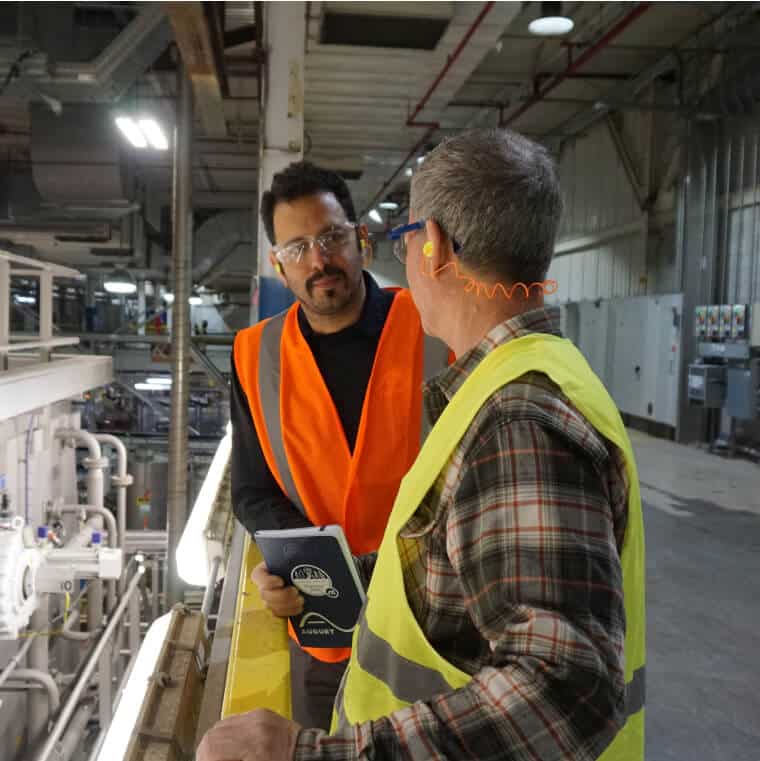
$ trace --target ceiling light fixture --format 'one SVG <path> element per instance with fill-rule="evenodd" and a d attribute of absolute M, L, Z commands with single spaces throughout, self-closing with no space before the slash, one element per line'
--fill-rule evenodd
<path fill-rule="evenodd" d="M 106 276 L 104 284 L 105 290 L 112 294 L 117 294 L 121 295 L 134 293 L 138 288 L 127 271 L 123 269 L 116 269 Z"/>
<path fill-rule="evenodd" d="M 162 297 L 165 303 L 169 305 L 173 304 L 174 300 L 174 294 L 171 292 L 165 292 Z"/>
<path fill-rule="evenodd" d="M 145 382 L 139 382 L 134 384 L 134 388 L 139 391 L 160 391 L 165 389 L 167 387 L 152 384 Z"/>
<path fill-rule="evenodd" d="M 405 173 L 407 177 L 411 177 L 413 174 L 413 169 L 410 167 L 408 167 L 405 171 Z"/>
<path fill-rule="evenodd" d="M 425 158 L 424 154 L 423 156 L 419 156 L 416 160 L 418 165 L 423 163 L 425 159 Z"/>
<path fill-rule="evenodd" d="M 574 22 L 568 17 L 562 14 L 562 2 L 541 2 L 541 12 L 539 17 L 531 22 L 528 28 L 530 33 L 539 36 L 561 36 L 567 34 L 574 28 Z"/>
<path fill-rule="evenodd" d="M 371 220 L 381 225 L 383 222 L 382 216 L 380 214 L 377 210 L 373 208 L 368 215 Z"/>
<path fill-rule="evenodd" d="M 14 302 L 22 304 L 35 304 L 37 299 L 33 296 L 20 295 L 16 294 L 14 297 Z"/>
<path fill-rule="evenodd" d="M 154 377 L 148 377 L 146 380 L 147 383 L 157 386 L 172 386 L 172 381 L 171 377 L 163 376 L 156 376 Z"/>
<path fill-rule="evenodd" d="M 381 209 L 392 210 L 396 210 L 399 208 L 399 204 L 391 200 L 386 200 L 378 204 Z"/>
<path fill-rule="evenodd" d="M 203 302 L 201 297 L 198 293 L 194 291 L 188 299 L 188 303 L 192 306 L 200 306 Z"/>
<path fill-rule="evenodd" d="M 163 151 L 168 149 L 169 145 L 167 138 L 158 123 L 152 119 L 148 118 L 138 120 L 138 125 L 140 129 L 152 148 Z"/>
<path fill-rule="evenodd" d="M 125 116 L 117 116 L 115 120 L 116 125 L 129 142 L 136 148 L 146 148 L 148 143 L 143 133 L 137 123 L 131 117 Z"/>

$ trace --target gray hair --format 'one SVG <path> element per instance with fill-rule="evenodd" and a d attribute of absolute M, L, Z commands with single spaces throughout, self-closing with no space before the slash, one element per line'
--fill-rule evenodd
<path fill-rule="evenodd" d="M 545 148 L 512 131 L 504 129 L 480 129 L 465 132 L 444 141 L 428 155 L 413 177 L 411 189 L 411 206 L 415 218 L 436 220 L 445 234 L 461 245 L 460 259 L 473 271 L 486 276 L 497 276 L 512 282 L 537 282 L 544 279 L 552 258 L 562 205 L 555 163 Z"/>

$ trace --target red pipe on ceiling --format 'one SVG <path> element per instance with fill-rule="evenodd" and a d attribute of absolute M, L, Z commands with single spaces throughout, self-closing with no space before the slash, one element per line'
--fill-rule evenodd
<path fill-rule="evenodd" d="M 412 114 L 407 118 L 406 126 L 421 126 L 432 127 L 434 123 L 436 128 L 439 126 L 437 122 L 417 124 L 414 120 L 424 108 L 430 98 L 452 66 L 457 60 L 473 35 L 487 15 L 496 4 L 492 1 L 486 2 L 478 15 L 470 26 L 462 39 L 452 53 L 448 56 L 445 64 L 431 85 L 414 108 Z"/>
<path fill-rule="evenodd" d="M 495 1 L 485 2 L 483 7 L 453 52 L 448 56 L 445 64 L 428 89 L 414 108 L 411 114 L 406 121 L 406 126 L 427 128 L 425 134 L 418 140 L 402 162 L 385 182 L 378 192 L 362 212 L 360 217 L 367 213 L 390 186 L 406 165 L 425 144 L 432 135 L 434 131 L 440 127 L 439 122 L 415 122 L 416 118 L 424 108 L 430 98 L 452 66 L 460 56 L 465 47 L 486 16 L 495 5 Z"/>
<path fill-rule="evenodd" d="M 611 28 L 593 45 L 586 50 L 583 54 L 566 68 L 563 72 L 559 73 L 523 104 L 500 125 L 505 128 L 546 97 L 546 95 L 593 58 L 606 47 L 620 34 L 649 9 L 653 3 L 649 2 L 641 3 Z"/>

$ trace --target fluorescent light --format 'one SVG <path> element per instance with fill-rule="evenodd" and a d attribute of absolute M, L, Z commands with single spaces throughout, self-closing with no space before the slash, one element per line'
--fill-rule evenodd
<path fill-rule="evenodd" d="M 146 379 L 147 383 L 158 386 L 171 386 L 172 382 L 171 377 L 161 376 L 163 377 L 150 377 Z"/>
<path fill-rule="evenodd" d="M 33 296 L 14 295 L 14 301 L 18 303 L 25 304 L 35 304 L 37 299 Z"/>
<path fill-rule="evenodd" d="M 405 170 L 405 174 L 407 177 L 411 177 L 413 174 L 413 169 L 410 167 L 409 167 Z"/>
<path fill-rule="evenodd" d="M 163 294 L 163 298 L 164 302 L 170 305 L 174 302 L 174 294 L 170 292 L 168 292 Z"/>
<path fill-rule="evenodd" d="M 144 703 L 145 696 L 166 638 L 172 616 L 171 612 L 156 619 L 149 628 L 137 654 L 135 662 L 121 696 L 118 706 L 97 757 L 97 761 L 122 761 L 125 755 L 141 710 Z"/>
<path fill-rule="evenodd" d="M 146 382 L 139 382 L 134 384 L 134 388 L 139 391 L 159 391 L 168 390 L 169 387 L 161 385 L 158 385 Z"/>
<path fill-rule="evenodd" d="M 538 36 L 560 36 L 568 33 L 574 28 L 574 22 L 569 18 L 563 15 L 562 10 L 562 2 L 541 2 L 541 15 L 529 24 L 529 32 Z"/>
<path fill-rule="evenodd" d="M 423 163 L 425 159 L 425 156 L 418 156 L 416 160 L 418 165 Z"/>
<path fill-rule="evenodd" d="M 220 442 L 197 497 L 177 547 L 177 573 L 187 584 L 203 587 L 207 585 L 213 558 L 220 554 L 221 548 L 212 547 L 206 535 L 206 530 L 220 484 L 230 457 L 232 442 L 231 427 L 228 425 L 226 434 Z"/>
<path fill-rule="evenodd" d="M 197 294 L 193 294 L 188 298 L 188 303 L 192 306 L 200 306 L 203 302 L 201 296 Z"/>
<path fill-rule="evenodd" d="M 393 201 L 387 200 L 379 203 L 379 207 L 383 209 L 391 210 L 395 210 L 399 208 L 399 204 Z"/>
<path fill-rule="evenodd" d="M 117 126 L 132 145 L 137 148 L 145 148 L 148 144 L 140 128 L 131 117 L 125 116 L 120 116 L 115 118 L 115 122 Z"/>
<path fill-rule="evenodd" d="M 163 131 L 159 125 L 155 120 L 148 118 L 144 118 L 137 121 L 140 129 L 152 148 L 163 151 L 168 149 L 169 145 L 168 141 Z"/>
<path fill-rule="evenodd" d="M 127 271 L 123 269 L 116 269 L 105 277 L 104 287 L 107 292 L 114 294 L 129 294 L 134 293 L 137 289 L 136 285 Z"/>
<path fill-rule="evenodd" d="M 380 214 L 377 210 L 373 208 L 369 213 L 369 218 L 373 221 L 379 224 L 383 224 L 383 220 Z"/>

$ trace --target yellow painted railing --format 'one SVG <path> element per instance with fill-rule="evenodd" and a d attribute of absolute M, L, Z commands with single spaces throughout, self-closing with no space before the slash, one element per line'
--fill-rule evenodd
<path fill-rule="evenodd" d="M 290 679 L 290 664 L 286 622 L 273 616 L 264 606 L 256 586 L 251 580 L 251 571 L 262 559 L 261 553 L 250 538 L 246 536 L 230 651 L 230 658 L 222 710 L 222 718 L 259 708 L 266 708 L 291 718 Z"/>

